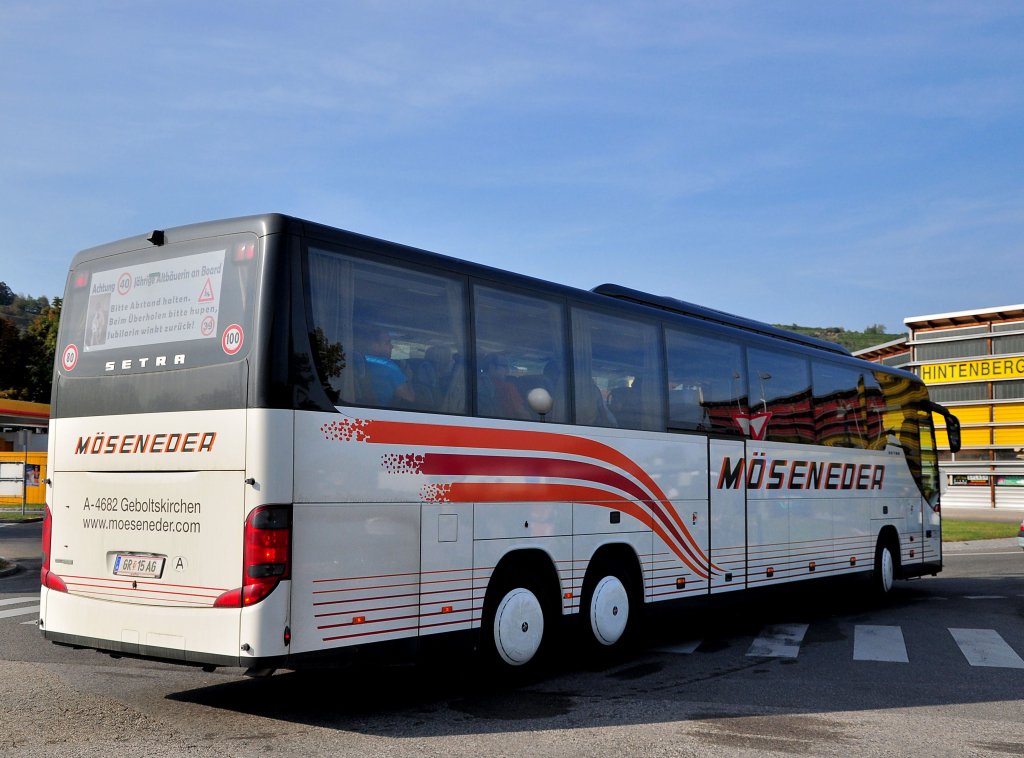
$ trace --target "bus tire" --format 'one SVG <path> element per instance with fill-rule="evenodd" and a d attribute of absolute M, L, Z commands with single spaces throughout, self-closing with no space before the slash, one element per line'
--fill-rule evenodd
<path fill-rule="evenodd" d="M 553 622 L 537 584 L 528 580 L 502 582 L 493 588 L 485 615 L 485 627 L 482 632 L 486 649 L 491 653 L 490 658 L 499 668 L 511 671 L 532 668 L 540 661 L 552 631 Z"/>
<path fill-rule="evenodd" d="M 588 570 L 582 590 L 581 617 L 584 637 L 590 649 L 600 655 L 606 655 L 625 649 L 632 639 L 642 608 L 642 598 L 637 590 L 635 580 L 622 566 L 620 561 L 607 559 L 596 563 Z"/>
<path fill-rule="evenodd" d="M 893 546 L 893 538 L 882 533 L 879 537 L 876 547 L 874 565 L 872 576 L 872 589 L 875 595 L 882 597 L 888 596 L 892 590 L 897 573 L 897 558 Z"/>

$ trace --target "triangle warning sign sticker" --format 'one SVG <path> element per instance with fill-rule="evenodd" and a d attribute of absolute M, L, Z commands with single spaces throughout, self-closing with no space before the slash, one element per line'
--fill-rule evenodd
<path fill-rule="evenodd" d="M 211 302 L 215 299 L 213 291 L 211 279 L 208 278 L 198 298 L 198 302 L 202 303 Z"/>

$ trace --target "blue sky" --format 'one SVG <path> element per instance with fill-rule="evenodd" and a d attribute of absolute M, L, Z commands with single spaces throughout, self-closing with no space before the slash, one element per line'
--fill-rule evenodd
<path fill-rule="evenodd" d="M 900 332 L 906 316 L 1024 303 L 1024 5 L 1018 2 L 588 2 L 285 2 L 4 0 L 0 12 L 0 278 L 18 293 L 59 296 L 70 259 L 76 250 L 156 228 L 273 210 L 580 287 L 614 282 L 771 322 L 859 328 L 878 323 Z"/>

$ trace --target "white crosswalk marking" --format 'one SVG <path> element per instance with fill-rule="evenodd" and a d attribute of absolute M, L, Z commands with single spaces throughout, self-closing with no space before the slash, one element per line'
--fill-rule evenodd
<path fill-rule="evenodd" d="M 0 599 L 0 607 L 11 605 L 21 604 L 35 602 L 38 600 L 38 595 L 28 597 L 16 598 Z"/>
<path fill-rule="evenodd" d="M 855 629 L 854 644 L 854 660 L 878 661 L 908 663 L 909 661 L 901 626 L 857 625 Z"/>
<path fill-rule="evenodd" d="M 40 608 L 39 604 L 27 607 L 10 609 L 4 610 L 0 610 L 0 619 L 23 615 L 34 614 L 38 615 Z"/>
<path fill-rule="evenodd" d="M 971 666 L 1024 669 L 1024 660 L 994 629 L 963 629 L 949 628 L 950 633 Z M 859 624 L 854 626 L 853 660 L 895 663 L 910 663 L 902 627 L 897 625 L 875 625 Z M 746 657 L 797 658 L 809 624 L 779 624 L 766 626 L 748 649 Z M 651 652 L 678 655 L 688 655 L 696 652 L 704 640 L 690 640 L 653 648 Z"/>
<path fill-rule="evenodd" d="M 987 629 L 958 629 L 950 628 L 949 631 L 967 660 L 973 666 L 1015 668 L 1024 669 L 1024 661 L 1003 639 L 995 630 Z"/>
<path fill-rule="evenodd" d="M 654 652 L 673 654 L 693 654 L 704 640 L 692 640 L 676 644 L 654 648 Z"/>
<path fill-rule="evenodd" d="M 746 655 L 754 657 L 782 657 L 795 658 L 799 654 L 800 646 L 808 628 L 808 624 L 780 624 L 766 627 L 759 637 L 755 639 Z"/>

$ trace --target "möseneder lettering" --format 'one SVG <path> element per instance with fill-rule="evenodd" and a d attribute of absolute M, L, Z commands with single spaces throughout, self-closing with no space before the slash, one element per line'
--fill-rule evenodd
<path fill-rule="evenodd" d="M 734 465 L 732 458 L 727 456 L 723 460 L 717 484 L 717 489 L 738 489 L 743 482 L 747 489 L 788 490 L 882 490 L 884 485 L 885 464 L 857 464 L 853 463 L 779 459 L 770 460 L 764 457 L 756 456 L 748 462 L 747 458 L 739 458 Z"/>
<path fill-rule="evenodd" d="M 74 452 L 75 455 L 149 454 L 162 453 L 193 453 L 212 452 L 217 432 L 200 432 L 109 435 L 100 433 L 87 437 L 78 437 Z"/>

